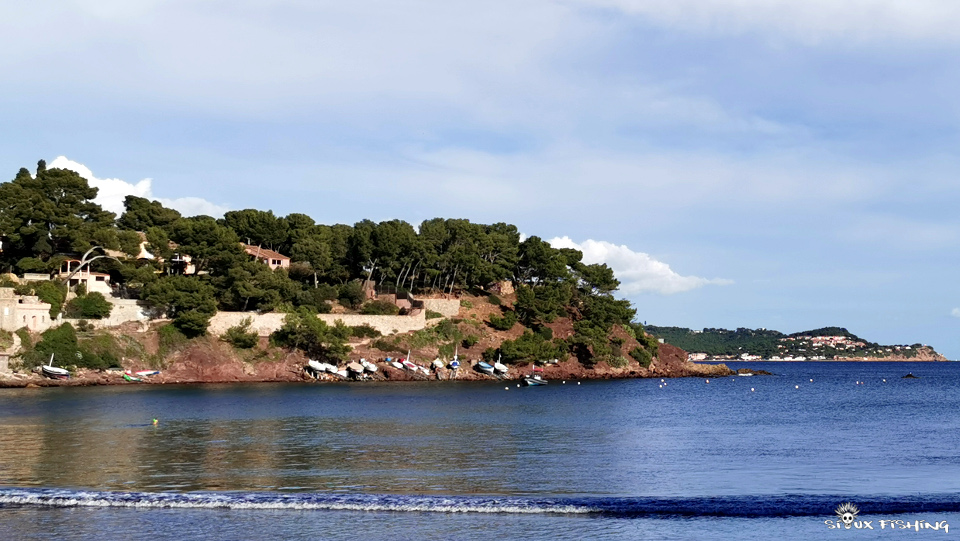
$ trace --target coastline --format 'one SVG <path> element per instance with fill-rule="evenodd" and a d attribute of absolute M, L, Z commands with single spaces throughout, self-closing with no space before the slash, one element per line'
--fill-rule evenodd
<path fill-rule="evenodd" d="M 140 382 L 126 381 L 121 370 L 79 370 L 68 380 L 50 379 L 36 373 L 0 375 L 0 388 L 26 388 L 116 385 L 209 384 L 236 383 L 315 383 L 350 382 L 362 385 L 365 381 L 390 382 L 430 381 L 434 382 L 457 381 L 488 381 L 521 382 L 523 376 L 532 373 L 533 364 L 512 365 L 504 377 L 489 376 L 471 368 L 476 361 L 463 361 L 465 365 L 456 371 L 445 368 L 431 370 L 429 375 L 393 368 L 381 359 L 376 359 L 377 373 L 365 380 L 346 379 L 327 374 L 314 378 L 304 369 L 307 359 L 297 352 L 288 352 L 281 360 L 251 363 L 240 360 L 222 345 L 213 342 L 200 345 L 177 354 L 158 375 L 145 378 Z M 658 356 L 646 368 L 634 361 L 621 368 L 612 367 L 602 362 L 590 367 L 585 367 L 572 357 L 557 364 L 543 366 L 543 377 L 547 381 L 566 381 L 641 378 L 720 377 L 737 374 L 724 364 L 702 364 L 686 361 L 686 352 L 664 343 Z M 126 369 L 139 370 L 150 368 L 132 361 Z"/>

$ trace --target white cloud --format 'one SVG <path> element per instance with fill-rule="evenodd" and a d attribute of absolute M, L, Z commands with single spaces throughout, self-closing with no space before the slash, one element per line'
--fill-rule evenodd
<path fill-rule="evenodd" d="M 953 308 L 950 315 L 953 317 L 960 318 L 960 308 Z"/>
<path fill-rule="evenodd" d="M 733 281 L 722 279 L 709 279 L 693 276 L 682 276 L 671 269 L 669 265 L 653 258 L 648 254 L 634 251 L 624 245 L 618 245 L 605 241 L 597 241 L 589 239 L 581 243 L 577 243 L 565 236 L 551 239 L 547 241 L 555 248 L 572 248 L 583 252 L 583 263 L 594 264 L 604 263 L 614 270 L 616 276 L 621 282 L 620 292 L 627 295 L 651 292 L 670 294 L 687 291 L 707 285 L 728 285 Z"/>
<path fill-rule="evenodd" d="M 74 171 L 87 180 L 91 187 L 96 187 L 99 191 L 95 201 L 105 209 L 119 215 L 124 212 L 124 198 L 129 195 L 160 201 L 165 206 L 176 210 L 187 216 L 202 214 L 218 217 L 222 216 L 230 208 L 218 205 L 197 197 L 185 197 L 173 199 L 155 197 L 152 193 L 152 179 L 147 178 L 133 184 L 118 178 L 97 178 L 90 169 L 83 164 L 69 159 L 64 156 L 59 156 L 48 164 L 48 168 L 60 168 Z"/>
<path fill-rule="evenodd" d="M 752 32 L 797 39 L 807 43 L 815 43 L 827 40 L 873 41 L 894 38 L 922 41 L 956 41 L 958 35 L 955 30 L 960 23 L 960 4 L 951 0 L 661 0 L 579 0 L 581 4 L 612 9 L 638 16 L 664 26 L 728 35 Z"/>

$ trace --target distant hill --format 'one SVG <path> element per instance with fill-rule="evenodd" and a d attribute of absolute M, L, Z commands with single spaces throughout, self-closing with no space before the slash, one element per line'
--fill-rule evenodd
<path fill-rule="evenodd" d="M 710 328 L 700 330 L 678 327 L 647 325 L 644 329 L 655 336 L 692 354 L 704 354 L 708 357 L 729 359 L 742 357 L 770 359 L 829 360 L 858 357 L 875 359 L 938 356 L 932 348 L 920 344 L 902 345 L 881 345 L 864 339 L 842 327 L 827 327 L 789 334 L 785 334 L 776 330 L 740 328 L 733 330 Z"/>

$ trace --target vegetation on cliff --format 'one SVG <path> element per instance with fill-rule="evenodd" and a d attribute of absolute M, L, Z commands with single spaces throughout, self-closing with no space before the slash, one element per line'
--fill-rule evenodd
<path fill-rule="evenodd" d="M 187 338 L 205 335 L 211 317 L 219 310 L 287 313 L 285 324 L 272 338 L 274 343 L 301 349 L 309 354 L 337 359 L 346 355 L 350 329 L 328 326 L 311 316 L 331 310 L 331 301 L 367 314 L 395 314 L 396 305 L 365 300 L 362 282 L 372 282 L 381 291 L 404 293 L 471 293 L 500 309 L 482 324 L 504 332 L 520 327 L 520 333 L 494 346 L 492 353 L 512 362 L 572 354 L 588 366 L 600 361 L 623 363 L 629 356 L 640 360 L 656 354 L 656 342 L 646 340 L 629 302 L 612 296 L 620 284 L 608 266 L 583 264 L 581 251 L 554 248 L 535 235 L 522 240 L 516 227 L 507 223 L 477 224 L 467 220 L 434 218 L 415 226 L 398 219 L 376 223 L 366 219 L 351 225 L 322 225 L 302 213 L 276 217 L 272 211 L 250 209 L 227 212 L 221 220 L 206 216 L 185 217 L 155 201 L 128 195 L 124 212 L 118 217 L 93 202 L 98 192 L 74 171 L 47 168 L 41 160 L 34 175 L 22 168 L 10 182 L 0 184 L 0 236 L 3 240 L 0 268 L 9 272 L 52 272 L 63 262 L 97 246 L 125 253 L 126 257 L 96 259 L 91 270 L 107 273 L 123 296 L 140 300 L 172 318 L 175 330 Z M 245 253 L 241 242 L 290 255 L 290 267 L 273 270 Z M 66 291 L 59 284 L 43 282 L 24 286 L 52 304 L 51 316 L 61 313 Z M 419 340 L 433 340 L 441 353 L 451 352 L 468 335 L 457 325 Z M 104 311 L 99 299 L 89 296 L 70 305 L 71 313 L 93 318 Z M 502 281 L 511 281 L 517 290 L 507 303 L 486 289 Z M 228 339 L 239 347 L 250 345 L 249 330 L 235 329 Z M 550 327 L 560 319 L 572 322 L 572 331 L 556 337 Z M 618 337 L 616 329 L 628 329 L 629 338 Z M 151 255 L 138 259 L 142 247 Z M 632 340 L 625 352 L 623 340 Z"/>

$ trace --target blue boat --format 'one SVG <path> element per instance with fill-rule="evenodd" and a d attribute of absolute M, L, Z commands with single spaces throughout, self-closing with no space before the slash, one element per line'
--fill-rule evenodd
<path fill-rule="evenodd" d="M 535 375 L 524 376 L 524 384 L 527 386 L 540 386 L 547 385 L 547 381 L 543 379 L 539 374 L 533 374 Z"/>
<path fill-rule="evenodd" d="M 486 362 L 480 361 L 476 366 L 477 370 L 488 375 L 494 375 L 494 367 Z"/>

